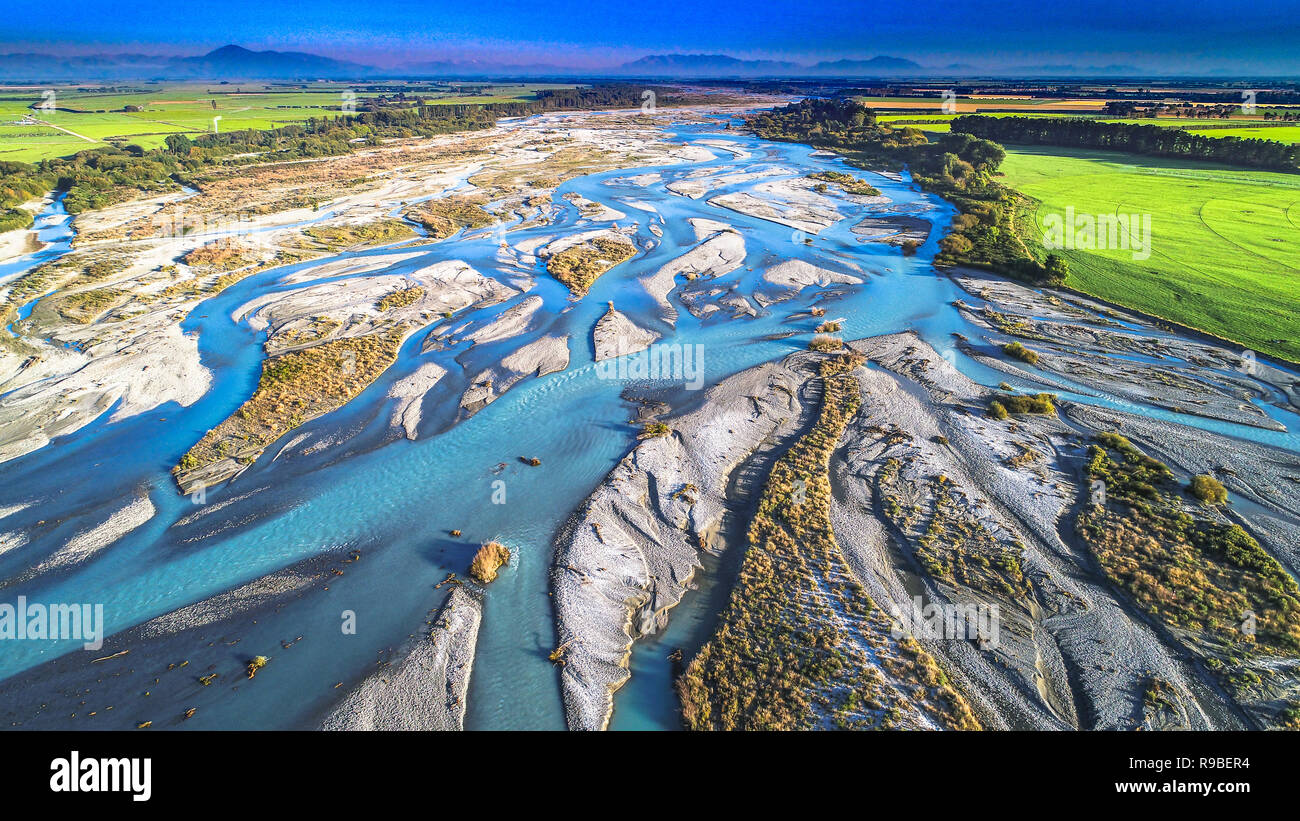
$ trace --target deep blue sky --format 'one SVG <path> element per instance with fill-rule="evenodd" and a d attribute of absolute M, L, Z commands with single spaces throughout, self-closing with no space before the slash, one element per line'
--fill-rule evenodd
<path fill-rule="evenodd" d="M 960 61 L 982 67 L 1069 63 L 1081 66 L 1118 63 L 1156 70 L 1300 73 L 1300 0 L 1255 0 L 1237 5 L 1223 0 L 966 0 L 927 0 L 766 2 L 762 0 L 686 0 L 614 2 L 591 0 L 236 0 L 196 3 L 173 0 L 51 0 L 41 3 L 12 3 L 0 17 L 0 52 L 30 51 L 78 53 L 131 51 L 189 55 L 231 42 L 255 48 L 302 50 L 379 65 L 435 59 L 537 62 L 596 67 L 663 52 L 715 52 L 807 62 L 887 53 L 938 66 Z"/>

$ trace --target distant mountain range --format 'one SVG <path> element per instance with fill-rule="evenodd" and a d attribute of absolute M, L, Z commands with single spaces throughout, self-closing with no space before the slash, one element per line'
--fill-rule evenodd
<path fill-rule="evenodd" d="M 384 69 L 301 52 L 255 51 L 232 44 L 196 57 L 165 57 L 137 54 L 112 54 L 66 57 L 29 53 L 0 55 L 0 81 L 46 82 L 203 79 L 210 80 L 361 80 L 387 78 L 586 77 L 616 77 L 658 79 L 751 78 L 846 78 L 913 77 L 978 73 L 977 68 L 959 63 L 932 69 L 906 58 L 889 56 L 825 61 L 810 65 L 771 60 L 746 60 L 720 54 L 671 54 L 646 56 L 620 65 L 596 69 L 537 64 L 431 61 Z M 1069 65 L 1042 66 L 983 73 L 1010 76 L 1094 76 L 1136 74 L 1138 70 L 1127 66 L 1079 69 Z"/>
<path fill-rule="evenodd" d="M 223 78 L 230 75 L 241 75 L 256 79 L 285 77 L 345 78 L 375 73 L 375 68 L 301 52 L 254 51 L 235 45 L 227 45 L 202 56 L 173 59 L 172 64 L 206 78 Z"/>
<path fill-rule="evenodd" d="M 804 67 L 792 62 L 765 60 L 744 60 L 720 54 L 671 54 L 649 56 L 617 66 L 612 72 L 625 75 L 662 77 L 669 76 L 707 76 L 722 77 L 745 76 L 787 76 L 804 71 Z"/>
<path fill-rule="evenodd" d="M 65 57 L 29 53 L 0 55 L 0 80 L 63 81 L 169 79 L 351 79 L 377 75 L 380 71 L 375 68 L 301 52 L 254 51 L 235 45 L 227 45 L 201 56 L 183 57 L 164 57 L 136 54 L 120 54 Z"/>

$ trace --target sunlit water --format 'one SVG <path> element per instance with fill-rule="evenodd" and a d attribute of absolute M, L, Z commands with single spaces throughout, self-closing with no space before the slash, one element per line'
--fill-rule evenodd
<path fill-rule="evenodd" d="M 519 339 L 421 354 L 424 330 L 410 338 L 394 366 L 349 405 L 294 432 L 346 440 L 311 456 L 274 459 L 279 443 L 230 486 L 208 491 L 206 506 L 251 494 L 187 527 L 174 525 L 202 508 L 178 493 L 168 471 L 192 444 L 246 401 L 259 378 L 264 337 L 231 318 L 236 308 L 261 295 L 321 281 L 286 285 L 285 276 L 323 260 L 257 274 L 199 305 L 184 322 L 214 380 L 205 398 L 186 409 L 171 405 L 114 424 L 102 419 L 53 445 L 0 467 L 0 507 L 35 501 L 37 505 L 0 521 L 2 531 L 36 530 L 31 543 L 0 556 L 0 579 L 34 565 L 144 487 L 159 511 L 151 521 L 71 571 L 6 589 L 0 600 L 103 602 L 110 631 L 120 630 L 341 545 L 363 552 L 326 593 L 302 599 L 244 631 L 236 659 L 264 650 L 275 659 L 274 673 L 237 692 L 213 687 L 191 727 L 308 727 L 344 690 L 334 687 L 369 672 L 380 653 L 419 631 L 446 593 L 432 588 L 451 572 L 463 574 L 477 545 L 490 537 L 509 545 L 516 558 L 487 591 L 466 720 L 469 728 L 558 728 L 564 726 L 557 675 L 547 656 L 556 644 L 548 576 L 557 529 L 634 443 L 633 407 L 619 396 L 627 385 L 599 377 L 592 363 L 591 328 L 610 302 L 673 342 L 702 344 L 707 383 L 804 347 L 813 322 L 786 319 L 815 298 L 814 290 L 755 319 L 699 321 L 681 307 L 676 328 L 659 321 L 657 307 L 636 281 L 697 243 L 687 218 L 703 217 L 730 223 L 744 235 L 748 260 L 735 276 L 750 284 L 773 262 L 794 257 L 868 279 L 850 295 L 828 304 L 828 318 L 843 318 L 846 339 L 913 329 L 976 380 L 989 386 L 1010 379 L 954 351 L 953 331 L 980 337 L 950 303 L 957 298 L 977 303 L 929 264 L 953 209 L 903 181 L 868 175 L 891 202 L 882 209 L 916 209 L 937 223 L 928 243 L 909 259 L 889 245 L 859 242 L 848 228 L 873 209 L 843 202 L 844 219 L 806 245 L 793 229 L 669 193 L 663 185 L 704 168 L 750 172 L 778 165 L 796 176 L 845 166 L 800 145 L 768 142 L 710 126 L 681 126 L 671 135 L 680 141 L 725 138 L 749 156 L 713 149 L 716 160 L 593 174 L 566 182 L 553 198 L 565 211 L 558 224 L 509 232 L 510 242 L 593 227 L 562 196 L 570 191 L 613 207 L 638 223 L 637 243 L 657 246 L 600 278 L 585 299 L 574 303 L 563 286 L 539 271 L 530 294 L 541 295 L 550 324 Z M 637 646 L 631 683 L 616 695 L 615 729 L 670 728 L 678 724 L 666 652 L 698 641 L 711 616 L 703 590 L 675 609 L 668 633 Z M 571 361 L 566 372 L 523 381 L 477 415 L 444 431 L 460 393 L 482 368 L 543 333 L 569 333 Z M 412 270 L 443 259 L 460 259 L 507 284 L 519 284 L 522 272 L 497 263 L 498 235 L 485 230 L 423 247 L 376 275 Z M 430 396 L 420 440 L 397 438 L 391 426 L 390 385 L 428 361 L 437 361 L 451 372 Z M 1165 412 L 1079 391 L 1071 397 L 1300 450 L 1294 436 Z M 73 648 L 66 645 L 11 641 L 0 658 L 0 675 L 11 675 Z M 10 277 L 65 249 L 69 234 L 58 202 L 42 218 L 57 246 L 0 273 Z M 456 315 L 444 328 L 494 315 L 526 295 L 500 305 Z M 617 178 L 657 171 L 665 178 L 650 187 L 618 183 Z M 343 610 L 356 612 L 357 634 L 339 630 Z M 492 503 L 495 480 L 505 481 L 505 504 Z M 806 335 L 784 340 L 763 339 L 792 329 Z M 662 221 L 662 241 L 647 230 L 650 220 Z M 519 456 L 540 457 L 538 469 L 520 464 Z M 393 253 L 392 247 L 337 258 Z M 278 643 L 305 637 L 288 652 Z M 1289 426 L 1292 416 L 1267 407 Z"/>

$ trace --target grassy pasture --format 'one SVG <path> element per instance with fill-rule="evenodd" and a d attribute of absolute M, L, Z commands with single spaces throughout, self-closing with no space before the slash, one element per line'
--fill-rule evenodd
<path fill-rule="evenodd" d="M 1105 105 L 1105 99 L 1059 99 L 1019 97 L 959 96 L 953 100 L 958 113 L 973 113 L 990 108 L 1031 112 L 1068 111 L 1072 112 L 1101 111 Z M 860 96 L 854 98 L 873 108 L 898 110 L 939 111 L 943 100 L 940 92 L 936 90 L 933 97 L 882 97 Z"/>
<path fill-rule="evenodd" d="M 1234 137 L 1272 139 L 1287 142 L 1300 142 L 1300 127 L 1265 125 L 1263 120 L 1235 119 L 1203 119 L 1163 117 L 1159 118 L 1098 118 L 1100 122 L 1185 128 L 1190 132 L 1213 137 Z M 891 113 L 878 115 L 877 120 L 884 123 L 904 123 L 924 131 L 945 133 L 949 131 L 949 122 L 959 114 L 940 114 L 937 101 L 930 110 L 918 110 L 914 113 Z M 1063 118 L 1084 116 L 1092 118 L 1097 115 L 1077 112 L 1069 113 L 1045 111 L 980 111 L 980 116 L 997 117 L 1046 117 Z"/>
<path fill-rule="evenodd" d="M 1244 127 L 1224 129 L 1199 129 L 1188 127 L 1189 132 L 1210 137 L 1238 137 L 1244 139 L 1263 139 L 1289 143 L 1300 143 L 1300 125 L 1288 126 L 1248 127 Z"/>
<path fill-rule="evenodd" d="M 1040 202 L 1023 234 L 1032 247 L 1042 248 L 1044 218 L 1073 206 L 1076 214 L 1151 214 L 1150 258 L 1136 261 L 1129 250 L 1060 250 L 1071 266 L 1068 285 L 1116 303 L 1227 338 L 1260 352 L 1300 362 L 1300 242 L 1300 175 L 1231 169 L 1109 152 L 1012 146 L 1002 167 L 1005 183 Z"/>

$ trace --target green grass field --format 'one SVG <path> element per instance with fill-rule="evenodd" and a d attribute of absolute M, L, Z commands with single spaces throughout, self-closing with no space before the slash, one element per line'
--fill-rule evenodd
<path fill-rule="evenodd" d="M 1200 129 L 1189 127 L 1189 132 L 1210 137 L 1238 137 L 1244 139 L 1263 139 L 1289 143 L 1300 143 L 1300 125 L 1290 126 L 1247 127 L 1224 129 Z"/>
<path fill-rule="evenodd" d="M 1027 240 L 1042 248 L 1043 218 L 1072 206 L 1077 214 L 1151 214 L 1150 258 L 1138 262 L 1128 250 L 1061 251 L 1072 268 L 1067 284 L 1089 294 L 1232 340 L 1256 351 L 1300 362 L 1300 175 L 1231 169 L 1109 152 L 1008 146 L 1003 182 L 1040 202 Z"/>
<path fill-rule="evenodd" d="M 222 117 L 216 127 L 225 132 L 248 129 L 271 129 L 317 117 L 340 115 L 345 93 L 353 89 L 343 84 L 318 84 L 301 87 L 281 87 L 258 84 L 234 85 L 202 84 L 145 84 L 137 88 L 109 93 L 72 87 L 55 89 L 56 111 L 37 111 L 31 107 L 42 102 L 42 88 L 0 88 L 0 160 L 31 161 L 68 155 L 113 141 L 121 144 L 134 143 L 148 149 L 160 147 L 171 133 L 201 134 L 213 131 L 213 117 Z M 548 84 L 429 84 L 412 85 L 407 91 L 408 96 L 423 96 L 430 104 L 466 104 L 536 100 L 537 90 L 572 86 Z M 370 91 L 354 91 L 357 101 L 374 96 Z M 141 109 L 137 111 L 124 111 L 129 106 Z M 23 122 L 34 117 L 38 123 Z"/>
<path fill-rule="evenodd" d="M 1235 120 L 1162 117 L 1158 118 L 1099 118 L 1100 122 L 1186 128 L 1189 132 L 1212 137 L 1226 137 L 1231 136 L 1250 139 L 1269 139 L 1284 142 L 1300 142 L 1300 125 L 1294 126 L 1264 124 L 1263 120 Z M 947 133 L 950 129 L 949 123 L 957 114 L 944 114 L 922 109 L 914 113 L 892 113 L 878 115 L 878 121 L 892 124 L 903 123 L 923 131 L 939 133 Z M 1015 112 L 979 112 L 981 116 L 998 117 L 1010 117 L 1059 118 L 1085 116 L 1096 116 L 1066 113 L 1019 111 Z"/>

